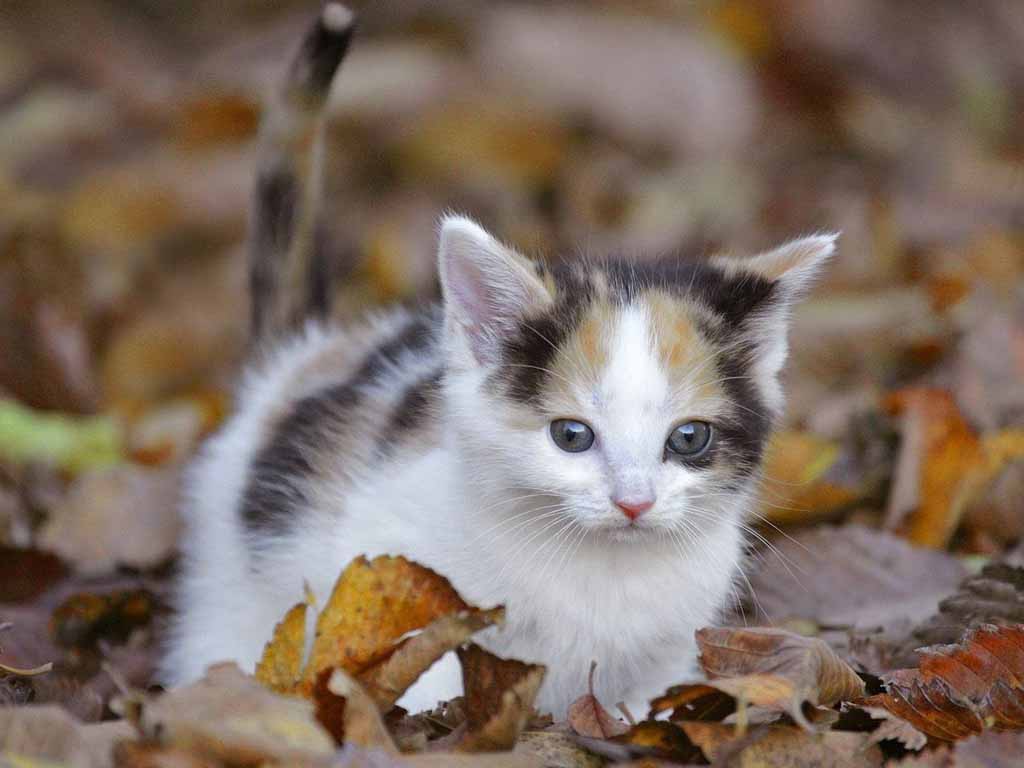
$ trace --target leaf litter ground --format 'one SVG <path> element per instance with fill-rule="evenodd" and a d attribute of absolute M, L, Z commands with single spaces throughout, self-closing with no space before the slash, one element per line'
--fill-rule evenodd
<path fill-rule="evenodd" d="M 1023 753 L 1024 506 L 1024 207 L 1019 192 L 1024 125 L 1019 122 L 1020 10 L 992 0 L 975 7 L 864 0 L 862 12 L 821 17 L 808 6 L 741 1 L 689 6 L 566 3 L 556 11 L 503 3 L 367 10 L 348 83 L 331 102 L 331 207 L 346 309 L 431 294 L 434 219 L 441 204 L 495 212 L 510 240 L 557 255 L 581 243 L 628 252 L 745 250 L 828 225 L 845 231 L 836 267 L 794 320 L 788 420 L 771 445 L 744 592 L 734 617 L 700 633 L 705 680 L 668 680 L 650 712 L 626 713 L 594 697 L 586 679 L 565 723 L 531 710 L 544 669 L 487 653 L 472 638 L 503 619 L 500 606 L 467 606 L 440 575 L 398 558 L 339 563 L 339 587 L 322 609 L 302 602 L 266 632 L 269 644 L 256 677 L 223 666 L 181 691 L 150 690 L 181 523 L 176 512 L 181 466 L 223 418 L 244 345 L 245 293 L 240 253 L 254 133 L 264 88 L 312 10 L 285 7 L 256 16 L 243 3 L 182 4 L 176 13 L 91 3 L 19 5 L 0 32 L 0 542 L 0 765 L 602 765 L 1012 765 Z M 458 649 L 467 695 L 424 714 L 392 707 L 421 670 L 449 649 Z M 910 41 L 918 56 L 890 57 Z M 307 618 L 317 626 L 307 655 Z"/>

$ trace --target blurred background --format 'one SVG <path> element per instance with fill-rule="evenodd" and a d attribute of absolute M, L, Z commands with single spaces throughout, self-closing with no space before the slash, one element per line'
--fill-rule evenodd
<path fill-rule="evenodd" d="M 808 231 L 842 230 L 839 255 L 826 279 L 796 315 L 786 427 L 772 448 L 762 513 L 772 525 L 790 527 L 852 519 L 894 531 L 918 544 L 985 558 L 1017 546 L 1024 530 L 1024 5 L 1017 0 L 739 0 L 559 2 L 382 1 L 357 3 L 361 27 L 330 101 L 329 222 L 345 311 L 433 294 L 436 218 L 446 209 L 465 211 L 526 252 L 567 259 L 580 252 L 700 256 L 722 249 L 750 253 Z M 97 617 L 114 610 L 130 631 L 159 610 L 179 526 L 176 509 L 181 466 L 230 409 L 231 387 L 242 359 L 248 315 L 243 239 L 262 98 L 278 80 L 318 3 L 276 0 L 4 2 L 0 8 L 0 602 L 18 622 L 2 644 L 23 663 L 45 661 L 47 643 L 95 645 Z M 46 589 L 80 578 L 144 579 L 144 602 L 74 604 L 53 631 L 43 631 L 59 599 Z"/>

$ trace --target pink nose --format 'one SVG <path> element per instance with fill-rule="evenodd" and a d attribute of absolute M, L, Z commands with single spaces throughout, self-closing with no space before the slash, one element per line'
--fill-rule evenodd
<path fill-rule="evenodd" d="M 626 500 L 612 499 L 615 504 L 630 521 L 635 520 L 654 506 L 654 499 L 634 500 Z"/>

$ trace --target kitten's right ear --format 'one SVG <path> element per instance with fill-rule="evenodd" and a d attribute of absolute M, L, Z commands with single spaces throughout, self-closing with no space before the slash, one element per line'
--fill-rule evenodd
<path fill-rule="evenodd" d="M 503 338 L 515 331 L 520 320 L 534 309 L 542 308 L 551 302 L 552 297 L 531 267 L 530 262 L 515 251 L 499 242 L 473 221 L 463 216 L 449 215 L 441 221 L 439 251 L 439 275 L 446 307 L 446 325 L 463 333 L 476 360 L 484 364 L 496 361 Z"/>

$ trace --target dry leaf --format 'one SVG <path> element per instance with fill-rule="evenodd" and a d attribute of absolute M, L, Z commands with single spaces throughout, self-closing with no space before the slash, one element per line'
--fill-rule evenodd
<path fill-rule="evenodd" d="M 938 606 L 939 612 L 914 629 L 905 666 L 910 666 L 916 662 L 916 649 L 921 646 L 954 643 L 960 640 L 965 629 L 972 629 L 985 624 L 995 624 L 1002 625 L 1024 623 L 1024 567 L 1017 567 L 1003 563 L 994 563 L 985 566 L 980 573 L 966 578 L 956 591 L 941 601 Z"/>
<path fill-rule="evenodd" d="M 356 558 L 342 573 L 317 621 L 316 632 L 310 658 L 304 673 L 304 680 L 309 686 L 323 670 L 338 666 L 355 675 L 395 652 L 395 643 L 408 632 L 424 628 L 432 621 L 452 613 L 470 609 L 445 578 L 426 568 L 400 557 L 379 556 L 370 562 L 364 557 Z"/>
<path fill-rule="evenodd" d="M 852 488 L 833 475 L 841 456 L 839 444 L 807 433 L 784 430 L 773 435 L 766 452 L 764 470 L 764 500 L 760 512 L 769 521 L 779 525 L 802 523 L 829 516 L 857 501 L 863 494 L 862 489 Z"/>
<path fill-rule="evenodd" d="M 392 655 L 377 665 L 365 670 L 357 677 L 382 712 L 388 710 L 418 678 L 421 674 L 446 653 L 465 643 L 473 634 L 487 627 L 501 623 L 504 617 L 504 608 L 497 608 L 486 611 L 466 610 L 436 619 L 419 633 L 401 643 Z"/>
<path fill-rule="evenodd" d="M 349 743 L 364 747 L 377 748 L 390 752 L 398 751 L 382 719 L 376 703 L 359 684 L 342 669 L 333 669 L 322 672 L 316 683 L 313 696 L 316 707 L 317 720 L 331 733 L 338 745 Z"/>
<path fill-rule="evenodd" d="M 581 736 L 606 739 L 621 735 L 629 730 L 629 725 L 610 715 L 594 694 L 594 678 L 596 667 L 596 662 L 591 665 L 588 681 L 588 693 L 575 701 L 568 710 L 567 719 L 573 730 Z"/>
<path fill-rule="evenodd" d="M 767 621 L 775 622 L 794 617 L 809 619 L 824 624 L 857 627 L 884 627 L 898 620 L 921 621 L 931 614 L 940 599 L 954 590 L 966 574 L 964 566 L 952 555 L 910 545 L 903 538 L 853 523 L 840 527 L 820 527 L 797 533 L 776 542 L 773 551 L 764 554 L 762 563 L 750 577 L 755 606 Z"/>
<path fill-rule="evenodd" d="M 350 673 L 383 713 L 437 660 L 469 639 L 475 632 L 503 621 L 504 609 L 479 610 L 465 605 L 446 579 L 408 560 L 381 556 L 370 562 L 363 558 L 355 559 L 340 576 L 329 600 L 317 620 L 317 637 L 309 660 L 303 668 L 307 603 L 294 606 L 277 626 L 256 669 L 256 678 L 276 691 L 313 697 L 318 680 L 324 679 L 321 688 L 326 689 L 326 670 L 340 668 Z"/>
<path fill-rule="evenodd" d="M 904 435 L 887 516 L 887 527 L 905 531 L 911 543 L 934 548 L 945 548 L 959 524 L 966 502 L 982 482 L 985 469 L 985 455 L 978 437 L 966 422 L 951 395 L 941 390 L 918 388 L 898 391 L 889 396 L 885 405 L 890 412 L 903 418 Z"/>
<path fill-rule="evenodd" d="M 159 697 L 143 699 L 139 723 L 143 733 L 151 740 L 163 746 L 178 747 L 228 763 L 253 765 L 267 762 L 308 760 L 330 755 L 334 750 L 333 739 L 314 718 L 314 707 L 310 702 L 294 697 L 280 695 L 272 692 L 232 664 L 220 664 L 210 668 L 203 679 L 192 685 L 170 691 Z"/>
<path fill-rule="evenodd" d="M 255 669 L 255 678 L 275 691 L 282 693 L 292 693 L 301 678 L 303 657 L 305 646 L 307 603 L 299 603 L 292 607 L 275 627 L 272 638 L 266 645 L 262 656 Z"/>
<path fill-rule="evenodd" d="M 678 763 L 692 763 L 700 759 L 701 751 L 687 736 L 683 730 L 675 724 L 663 721 L 647 720 L 633 726 L 624 734 L 611 741 L 628 747 L 630 755 L 634 757 L 654 756 Z M 590 741 L 583 742 L 589 745 Z"/>
<path fill-rule="evenodd" d="M 511 749 L 533 711 L 533 705 L 545 674 L 545 667 L 497 657 L 474 644 L 459 649 L 458 654 L 462 668 L 468 727 L 467 733 L 459 747 L 464 751 L 481 752 Z"/>
<path fill-rule="evenodd" d="M 181 482 L 180 472 L 175 469 L 145 469 L 135 466 L 126 465 L 82 475 L 74 484 L 67 497 L 40 532 L 38 545 L 58 554 L 80 571 L 91 574 L 112 571 L 119 565 L 148 568 L 165 563 L 175 552 L 182 523 L 178 511 L 178 499 Z"/>
<path fill-rule="evenodd" d="M 23 603 L 34 599 L 67 576 L 68 570 L 62 560 L 52 554 L 33 549 L 21 549 L 0 545 L 0 603 Z"/>
<path fill-rule="evenodd" d="M 5 756 L 11 758 L 12 765 L 21 766 L 33 762 L 20 762 L 28 757 L 33 761 L 52 761 L 74 766 L 101 766 L 109 764 L 111 750 L 116 741 L 135 735 L 126 722 L 114 722 L 91 725 L 83 725 L 61 708 L 47 705 L 24 707 L 0 707 L 0 765 L 4 765 Z"/>
<path fill-rule="evenodd" d="M 781 630 L 762 628 L 747 629 L 705 628 L 696 632 L 701 664 L 709 679 L 706 683 L 675 686 L 652 702 L 652 716 L 671 709 L 675 720 L 709 719 L 709 712 L 723 717 L 729 713 L 722 700 L 711 692 L 716 690 L 726 694 L 742 705 L 749 704 L 785 712 L 807 729 L 813 728 L 803 712 L 804 704 L 830 706 L 841 701 L 862 698 L 865 685 L 852 669 L 834 653 L 828 645 L 819 639 L 807 638 Z"/>
<path fill-rule="evenodd" d="M 940 740 L 954 741 L 979 733 L 985 728 L 1024 729 L 1024 624 L 1003 627 L 988 625 L 969 631 L 958 645 L 934 646 L 919 650 L 922 659 L 918 669 L 899 670 L 883 677 L 886 692 L 866 699 L 863 704 L 883 708 L 906 720 L 923 733 Z"/>
<path fill-rule="evenodd" d="M 520 735 L 515 745 L 515 754 L 534 759 L 547 768 L 602 768 L 605 764 L 604 760 L 583 748 L 569 735 L 555 731 L 526 731 Z"/>
<path fill-rule="evenodd" d="M 716 764 L 744 766 L 786 766 L 790 768 L 869 768 L 882 765 L 882 756 L 877 747 L 870 744 L 865 734 L 834 731 L 818 734 L 810 734 L 799 728 L 788 726 L 762 726 L 748 734 L 742 734 L 736 726 L 717 723 L 685 722 L 680 726 L 692 742 L 699 746 L 705 757 Z"/>

